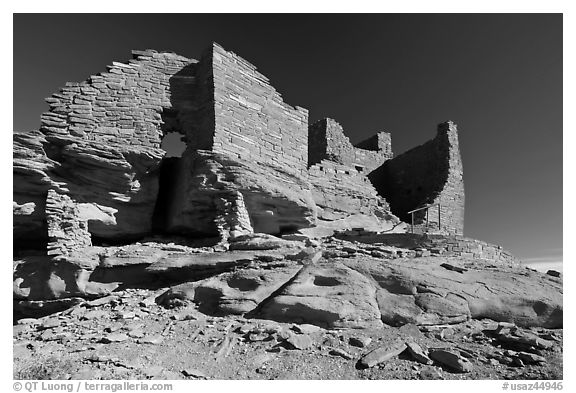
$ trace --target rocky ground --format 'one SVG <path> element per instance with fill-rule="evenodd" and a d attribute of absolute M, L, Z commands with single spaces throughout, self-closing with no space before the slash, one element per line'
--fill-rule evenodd
<path fill-rule="evenodd" d="M 58 300 L 69 308 L 43 316 L 37 313 L 52 302 L 16 300 L 19 310 L 38 314 L 31 318 L 17 312 L 14 324 L 14 379 L 562 379 L 562 278 L 519 267 L 478 260 L 455 258 L 375 244 L 328 239 L 321 243 L 291 243 L 269 237 L 256 237 L 236 242 L 229 251 L 199 250 L 193 255 L 184 246 L 149 244 L 100 248 L 98 270 L 88 270 L 86 285 L 111 291 L 91 298 L 67 297 Z M 117 285 L 109 277 L 138 279 L 147 285 Z M 147 280 L 151 277 L 158 280 L 156 287 Z M 20 279 L 20 290 L 30 280 Z M 54 286 L 52 278 L 45 284 Z"/>
<path fill-rule="evenodd" d="M 472 320 L 452 325 L 417 326 L 410 323 L 398 328 L 385 326 L 379 329 L 324 329 L 314 325 L 286 323 L 240 317 L 212 317 L 201 313 L 193 306 L 167 309 L 156 304 L 154 300 L 161 291 L 139 290 L 124 290 L 114 295 L 81 304 L 63 312 L 37 319 L 21 319 L 14 327 L 14 379 L 540 379 L 562 379 L 562 329 L 520 328 L 508 323 L 499 323 L 489 320 Z"/>

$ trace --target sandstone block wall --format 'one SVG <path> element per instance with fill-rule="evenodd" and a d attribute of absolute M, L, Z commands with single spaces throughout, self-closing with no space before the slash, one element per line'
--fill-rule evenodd
<path fill-rule="evenodd" d="M 67 255 L 70 251 L 92 245 L 91 237 L 88 231 L 88 223 L 80 217 L 80 211 L 78 207 L 70 197 L 66 195 L 61 195 L 50 189 L 47 194 L 46 209 L 49 242 L 47 246 L 47 251 L 48 255 Z"/>
<path fill-rule="evenodd" d="M 437 136 L 433 139 L 390 160 L 368 176 L 380 194 L 384 196 L 390 204 L 393 213 L 406 222 L 410 222 L 410 216 L 407 212 L 425 205 L 439 203 L 441 207 L 440 225 L 441 229 L 450 233 L 462 234 L 464 225 L 464 194 L 463 171 L 458 142 L 457 126 L 451 122 L 439 124 Z M 434 207 L 430 212 L 429 220 L 432 226 L 438 227 L 438 219 Z M 420 224 L 425 221 L 425 210 L 415 214 L 415 223 Z"/>
<path fill-rule="evenodd" d="M 377 192 L 366 176 L 359 172 L 354 168 L 331 161 L 323 160 L 309 168 L 310 181 L 313 187 L 312 192 L 315 202 L 319 208 L 318 217 L 327 220 L 336 220 L 356 213 L 371 215 L 377 210 L 389 211 L 389 207 L 384 199 L 378 196 Z"/>
<path fill-rule="evenodd" d="M 489 260 L 510 265 L 518 264 L 520 261 L 516 258 L 508 251 L 499 246 L 479 240 L 469 238 L 459 235 L 455 235 L 445 236 L 441 235 L 415 234 L 381 234 L 373 236 L 369 241 L 376 242 L 403 248 L 416 249 L 425 249 L 430 251 L 436 255 L 440 255 Z"/>
<path fill-rule="evenodd" d="M 184 69 L 192 67 L 196 61 L 171 53 L 161 53 L 151 50 L 133 52 L 134 58 L 126 63 L 114 62 L 106 72 L 91 76 L 86 81 L 78 83 L 69 82 L 57 93 L 46 99 L 51 109 L 41 116 L 41 131 L 47 135 L 72 136 L 88 140 L 134 146 L 160 147 L 163 121 L 162 116 L 164 109 L 187 104 L 184 102 L 173 105 L 173 95 L 183 99 L 182 89 L 178 89 L 182 84 L 188 88 L 194 83 L 193 78 L 177 75 L 178 83 L 171 79 Z"/>
<path fill-rule="evenodd" d="M 375 169 L 392 157 L 391 139 L 390 134 L 381 132 L 365 141 L 359 143 L 356 147 L 352 145 L 349 139 L 344 133 L 342 126 L 333 119 L 327 118 L 318 121 L 311 125 L 309 129 L 308 154 L 308 165 L 311 166 L 323 160 L 327 160 L 335 162 L 355 168 L 361 172 L 368 173 Z"/>
<path fill-rule="evenodd" d="M 177 174 L 165 223 L 166 232 L 197 236 L 208 235 L 225 239 L 229 236 L 253 231 L 278 234 L 282 232 L 312 225 L 316 216 L 307 175 L 308 111 L 285 104 L 280 95 L 254 66 L 235 54 L 215 44 L 202 55 L 195 69 L 196 83 L 195 91 L 196 133 L 187 137 L 188 148 L 185 152 L 180 163 L 175 165 Z"/>
<path fill-rule="evenodd" d="M 133 51 L 134 58 L 125 63 L 113 62 L 104 73 L 91 76 L 84 82 L 67 84 L 57 93 L 46 99 L 51 109 L 42 115 L 40 132 L 16 137 L 14 154 L 15 162 L 14 198 L 17 205 L 34 203 L 35 211 L 27 215 L 16 209 L 18 232 L 22 243 L 46 237 L 47 214 L 45 204 L 48 189 L 54 189 L 79 202 L 95 203 L 118 212 L 114 223 L 95 220 L 89 223 L 89 232 L 100 238 L 120 241 L 149 233 L 158 190 L 158 168 L 165 153 L 160 147 L 162 135 L 176 123 L 183 133 L 195 134 L 194 95 L 196 61 L 175 54 L 147 51 Z M 35 229 L 24 234 L 24 224 Z"/>
<path fill-rule="evenodd" d="M 368 244 L 377 244 L 391 246 L 411 250 L 407 253 L 403 251 L 395 255 L 403 257 L 417 257 L 435 255 L 440 255 L 450 257 L 457 257 L 475 259 L 482 259 L 510 266 L 518 265 L 522 262 L 511 253 L 500 246 L 479 240 L 457 235 L 436 234 L 424 233 L 420 234 L 404 233 L 378 233 L 362 230 L 350 230 L 337 233 L 336 237 L 343 240 L 353 241 Z"/>
<path fill-rule="evenodd" d="M 269 84 L 269 80 L 256 70 L 254 66 L 232 52 L 227 52 L 221 47 L 215 44 L 212 53 L 212 60 L 214 92 L 215 127 L 212 151 L 219 153 L 229 154 L 240 158 L 282 167 L 305 174 L 307 169 L 308 111 L 303 108 L 290 106 L 284 102 L 280 94 Z"/>

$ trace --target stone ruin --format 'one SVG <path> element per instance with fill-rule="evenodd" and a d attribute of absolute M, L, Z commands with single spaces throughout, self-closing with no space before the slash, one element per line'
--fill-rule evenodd
<path fill-rule="evenodd" d="M 456 124 L 449 122 L 439 124 L 436 138 L 395 157 L 392 152 L 390 133 L 381 132 L 354 146 L 334 119 L 323 119 L 309 125 L 308 110 L 286 104 L 264 75 L 244 59 L 214 43 L 198 60 L 153 50 L 133 51 L 133 58 L 126 63 L 113 62 L 107 71 L 80 83 L 70 83 L 47 99 L 50 109 L 41 116 L 40 130 L 14 134 L 13 228 L 14 232 L 14 311 L 21 316 L 49 313 L 128 288 L 161 288 L 157 303 L 171 308 L 192 301 L 207 314 L 239 314 L 287 322 L 301 321 L 327 327 L 378 327 L 382 325 L 452 323 L 483 317 L 537 326 L 562 326 L 561 281 L 518 270 L 518 261 L 501 247 L 464 237 L 464 185 Z M 177 136 L 186 144 L 182 156 L 172 156 L 163 148 L 165 139 Z M 511 292 L 507 280 L 517 283 Z"/>
<path fill-rule="evenodd" d="M 135 51 L 127 63 L 112 62 L 107 71 L 80 83 L 70 83 L 47 99 L 50 109 L 41 116 L 40 130 L 14 134 L 13 199 L 14 260 L 13 269 L 14 360 L 23 371 L 27 363 L 44 365 L 56 356 L 81 366 L 80 379 L 102 377 L 101 370 L 111 379 L 159 376 L 164 368 L 195 361 L 213 372 L 241 367 L 253 377 L 245 360 L 285 349 L 308 351 L 291 359 L 296 363 L 321 362 L 331 369 L 330 357 L 359 358 L 355 368 L 371 368 L 403 353 L 426 365 L 441 364 L 459 372 L 472 372 L 471 358 L 480 359 L 479 344 L 490 365 L 557 362 L 560 336 L 539 328 L 555 329 L 563 327 L 563 284 L 561 275 L 543 274 L 520 266 L 517 259 L 501 247 L 463 236 L 464 212 L 463 172 L 455 123 L 440 123 L 434 139 L 394 157 L 389 133 L 381 132 L 353 146 L 337 121 L 326 118 L 310 124 L 307 109 L 289 106 L 254 65 L 214 43 L 198 60 L 153 50 Z M 181 155 L 168 152 L 167 141 L 181 139 L 185 147 Z M 538 352 L 500 352 L 501 344 Z M 364 338 L 360 347 L 344 340 L 346 336 Z M 184 376 L 206 375 L 187 367 Z M 286 357 L 282 354 L 282 369 L 287 369 Z M 140 371 L 150 360 L 155 366 Z M 158 356 L 162 351 L 169 365 Z"/>
<path fill-rule="evenodd" d="M 132 51 L 133 58 L 126 63 L 113 62 L 106 72 L 92 76 L 82 83 L 70 83 L 47 99 L 50 109 L 41 116 L 41 128 L 37 131 L 14 134 L 14 180 L 13 187 L 14 247 L 16 254 L 29 249 L 45 250 L 50 257 L 64 256 L 92 245 L 133 243 L 151 235 L 203 239 L 210 244 L 226 245 L 229 240 L 254 232 L 286 237 L 311 228 L 351 229 L 358 226 L 378 232 L 411 232 L 462 235 L 464 219 L 464 187 L 456 124 L 449 122 L 440 124 L 435 138 L 394 158 L 389 133 L 381 132 L 354 146 L 334 119 L 323 119 L 309 125 L 308 110 L 288 105 L 265 77 L 251 63 L 213 43 L 198 60 L 155 50 Z M 174 132 L 187 145 L 181 157 L 167 157 L 162 140 Z M 439 205 L 440 215 L 433 209 L 427 218 L 425 209 L 415 213 L 413 228 L 409 211 L 428 205 Z"/>

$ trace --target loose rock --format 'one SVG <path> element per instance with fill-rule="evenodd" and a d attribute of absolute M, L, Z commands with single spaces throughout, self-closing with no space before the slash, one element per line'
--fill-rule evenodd
<path fill-rule="evenodd" d="M 353 355 L 352 355 L 345 351 L 341 349 L 338 348 L 334 348 L 329 351 L 329 354 L 335 356 L 339 356 L 345 359 L 349 360 L 353 358 Z"/>
<path fill-rule="evenodd" d="M 372 341 L 373 340 L 369 337 L 360 335 L 356 335 L 349 338 L 349 343 L 350 345 L 358 347 L 363 348 L 367 347 Z"/>
<path fill-rule="evenodd" d="M 183 374 L 188 377 L 201 378 L 207 379 L 205 378 L 207 378 L 205 373 L 202 371 L 197 369 L 191 368 L 187 368 L 183 370 L 182 369 L 182 374 Z"/>
<path fill-rule="evenodd" d="M 432 366 L 426 366 L 421 369 L 419 373 L 419 378 L 423 380 L 443 380 L 445 379 L 440 369 L 437 368 Z"/>
<path fill-rule="evenodd" d="M 121 342 L 125 341 L 129 339 L 129 336 L 123 333 L 111 333 L 99 340 L 103 343 L 107 344 L 117 342 Z"/>
<path fill-rule="evenodd" d="M 430 358 L 442 364 L 455 371 L 464 373 L 472 371 L 473 367 L 472 364 L 458 353 L 452 351 L 441 349 L 435 349 L 429 351 Z"/>
<path fill-rule="evenodd" d="M 398 355 L 406 349 L 406 344 L 401 341 L 397 340 L 388 344 L 377 348 L 362 357 L 359 361 L 359 366 L 362 368 L 368 368 L 373 367 L 392 358 L 393 357 Z"/>
<path fill-rule="evenodd" d="M 428 365 L 432 364 L 432 360 L 428 357 L 427 351 L 424 350 L 421 346 L 414 342 L 406 342 L 406 344 L 408 351 L 413 358 L 420 363 Z"/>
<path fill-rule="evenodd" d="M 161 344 L 164 338 L 160 335 L 154 335 L 152 336 L 147 336 L 139 339 L 138 342 L 138 343 L 145 344 Z"/>
<path fill-rule="evenodd" d="M 292 334 L 286 341 L 292 349 L 302 350 L 310 348 L 313 344 L 313 340 L 307 335 L 297 334 Z"/>

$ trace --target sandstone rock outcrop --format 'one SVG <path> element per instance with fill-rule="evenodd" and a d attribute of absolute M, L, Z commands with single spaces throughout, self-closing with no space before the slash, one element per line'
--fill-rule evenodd
<path fill-rule="evenodd" d="M 464 274 L 444 269 L 437 265 L 447 260 L 452 261 L 454 265 L 463 264 L 461 259 L 427 257 L 409 260 L 401 259 L 382 264 L 374 260 L 346 260 L 343 264 L 373 278 L 379 288 L 377 294 L 383 322 L 393 325 L 402 325 L 406 323 L 429 324 L 436 324 L 460 322 L 469 318 L 488 318 L 498 321 L 506 321 L 513 322 L 520 326 L 533 326 L 558 327 L 562 326 L 563 310 L 561 282 L 551 279 L 540 273 L 531 271 L 521 267 L 511 267 L 501 266 L 492 268 L 484 263 L 468 260 L 466 264 L 468 269 Z"/>
<path fill-rule="evenodd" d="M 382 326 L 375 297 L 375 289 L 365 277 L 341 264 L 320 265 L 304 267 L 293 280 L 278 294 L 263 305 L 258 315 L 265 318 L 284 322 L 289 321 L 314 324 L 324 327 L 331 328 L 338 327 L 365 328 Z"/>

